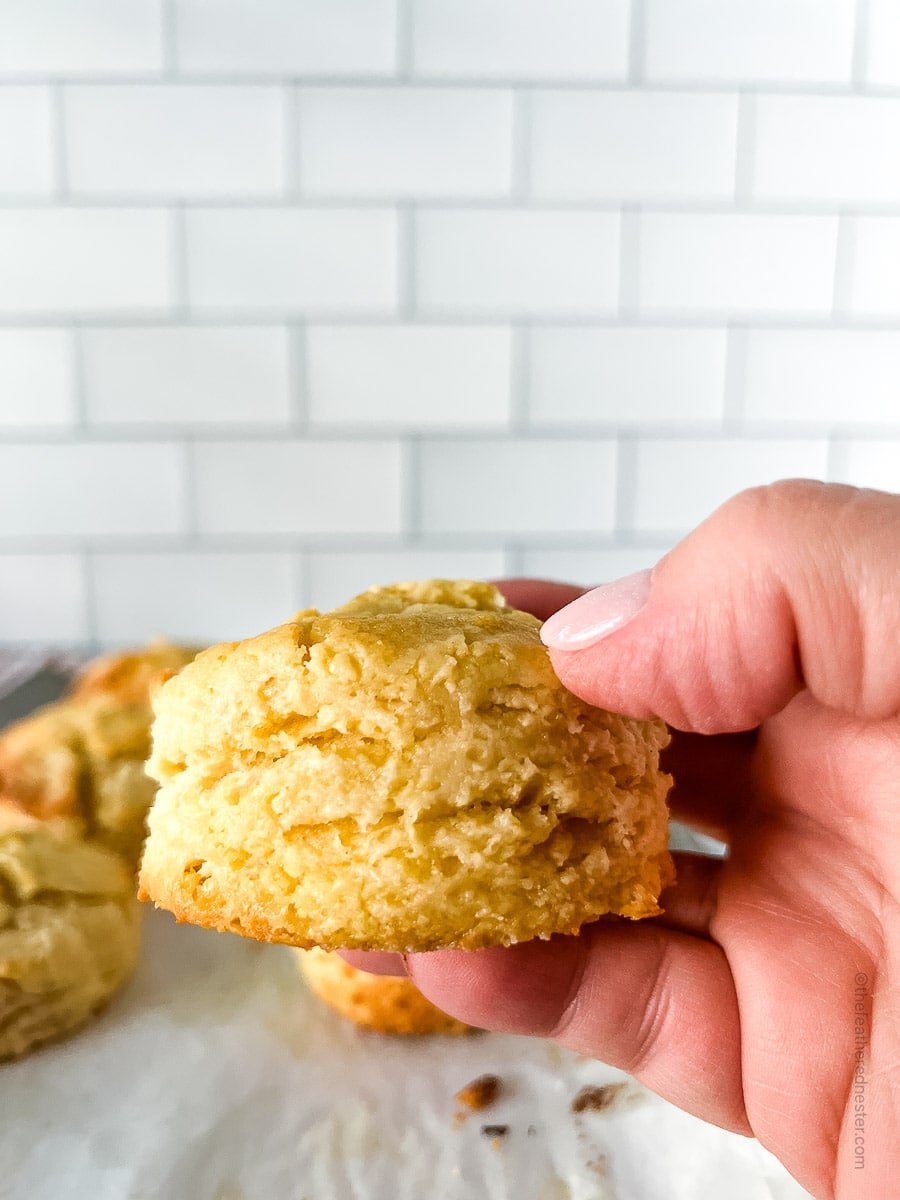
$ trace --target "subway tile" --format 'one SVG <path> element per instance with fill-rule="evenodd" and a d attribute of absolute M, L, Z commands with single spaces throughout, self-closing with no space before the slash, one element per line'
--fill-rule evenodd
<path fill-rule="evenodd" d="M 463 578 L 488 579 L 503 576 L 505 569 L 505 556 L 501 547 L 492 549 L 450 550 L 420 549 L 372 551 L 313 551 L 307 557 L 307 602 L 324 611 L 353 597 L 371 586 L 409 580 L 439 578 L 459 579 Z"/>
<path fill-rule="evenodd" d="M 202 645 L 252 636 L 290 619 L 299 606 L 294 584 L 294 564 L 289 553 L 227 553 L 201 551 L 197 552 L 94 555 L 92 563 L 97 623 L 105 641 L 115 643 L 140 642 L 158 634 Z"/>
<path fill-rule="evenodd" d="M 97 74 L 123 75 L 133 71 L 157 71 L 162 65 L 162 37 L 161 0 L 0 0 L 0 74 L 25 75 L 62 75 Z"/>
<path fill-rule="evenodd" d="M 191 326 L 85 328 L 81 338 L 87 420 L 94 425 L 169 425 L 177 427 L 286 424 L 290 415 L 287 330 L 283 327 Z"/>
<path fill-rule="evenodd" d="M 900 440 L 877 440 L 855 439 L 839 448 L 837 470 L 832 474 L 833 481 L 900 494 Z"/>
<path fill-rule="evenodd" d="M 186 71 L 325 76 L 346 74 L 383 75 L 393 72 L 396 60 L 396 5 L 393 0 L 175 0 L 178 66 Z"/>
<path fill-rule="evenodd" d="M 557 580 L 591 586 L 611 581 L 655 565 L 671 546 L 661 545 L 654 547 L 616 547 L 593 549 L 526 548 L 522 555 L 522 573 L 524 577 Z"/>
<path fill-rule="evenodd" d="M 12 329 L 0 330 L 0 428 L 11 431 L 22 429 L 58 429 L 70 427 L 75 421 L 74 374 L 74 356 L 71 333 L 62 329 Z"/>
<path fill-rule="evenodd" d="M 837 217 L 738 213 L 646 213 L 640 217 L 638 280 L 638 308 L 644 312 L 725 313 L 829 313 L 832 306 L 837 233 Z"/>
<path fill-rule="evenodd" d="M 633 529 L 642 532 L 684 532 L 698 524 L 729 497 L 747 488 L 789 477 L 825 478 L 827 470 L 827 440 L 730 439 L 649 439 L 638 443 L 636 470 L 633 483 L 635 494 Z"/>
<path fill-rule="evenodd" d="M 647 81 L 725 82 L 736 83 L 810 82 L 849 83 L 851 76 L 856 0 L 651 0 L 646 0 L 645 70 Z"/>
<path fill-rule="evenodd" d="M 299 104 L 300 181 L 304 194 L 335 196 L 406 196 L 487 197 L 509 195 L 511 180 L 512 144 L 512 96 L 510 91 L 495 89 L 396 87 L 358 88 L 303 88 Z"/>
<path fill-rule="evenodd" d="M 0 86 L 0 193 L 17 196 L 48 195 L 54 186 L 54 175 L 51 106 L 49 89 L 33 86 Z"/>
<path fill-rule="evenodd" d="M 74 194 L 162 197 L 271 196 L 282 193 L 285 179 L 285 119 L 283 91 L 277 87 L 168 85 L 164 86 L 124 85 L 75 86 L 65 89 L 65 109 L 69 184 Z"/>
<path fill-rule="evenodd" d="M 746 420 L 851 427 L 873 423 L 900 425 L 900 331 L 840 330 L 755 330 L 748 332 L 744 413 Z"/>
<path fill-rule="evenodd" d="M 804 201 L 849 204 L 885 204 L 900 201 L 900 98 L 849 96 L 780 96 L 760 96 L 755 99 L 754 197 L 768 201 Z"/>
<path fill-rule="evenodd" d="M 397 295 L 396 216 L 390 209 L 327 209 L 321 208 L 197 209 L 186 212 L 189 302 L 198 309 L 254 312 L 343 311 L 387 313 L 395 307 Z"/>
<path fill-rule="evenodd" d="M 639 200 L 696 198 L 726 199 L 734 195 L 737 122 L 737 95 L 723 93 L 705 94 L 641 91 L 568 91 L 536 91 L 532 98 L 531 182 L 536 196 L 552 199 L 585 198 Z"/>
<path fill-rule="evenodd" d="M 900 86 L 900 7 L 895 0 L 867 0 L 865 7 L 868 25 L 865 41 L 865 79 L 871 85 L 894 87 Z"/>
<path fill-rule="evenodd" d="M 516 79 L 623 79 L 628 68 L 629 0 L 413 0 L 414 70 L 420 76 Z"/>
<path fill-rule="evenodd" d="M 56 209 L 0 209 L 0 312 L 17 315 L 36 313 L 87 313 L 98 310 L 148 311 L 165 309 L 172 301 L 172 232 L 169 214 L 157 209 L 88 209 L 64 208 Z"/>
<path fill-rule="evenodd" d="M 0 643 L 23 641 L 43 644 L 85 642 L 88 637 L 85 582 L 82 562 L 80 556 L 67 554 L 1 554 L 0 562 Z"/>
<path fill-rule="evenodd" d="M 490 426 L 501 427 L 510 419 L 511 337 L 509 327 L 417 326 L 311 326 L 307 332 L 307 361 L 308 410 L 312 423 L 326 425 L 401 427 L 416 429 Z"/>
<path fill-rule="evenodd" d="M 143 443 L 39 445 L 30 444 L 0 445 L 0 536 L 46 538 L 120 535 L 133 536 L 179 533 L 186 528 L 186 486 L 182 448 L 170 443 Z"/>
<path fill-rule="evenodd" d="M 436 210 L 419 212 L 416 221 L 416 296 L 424 311 L 497 314 L 570 314 L 611 312 L 618 305 L 619 219 L 616 213 L 571 211 L 474 210 Z"/>
<path fill-rule="evenodd" d="M 895 317 L 900 316 L 900 217 L 871 217 L 848 218 L 849 239 L 853 249 L 851 261 L 849 287 L 849 309 L 856 316 Z"/>
<path fill-rule="evenodd" d="M 530 420 L 537 425 L 605 423 L 612 426 L 714 423 L 723 419 L 727 330 L 720 328 L 621 327 L 534 327 L 530 343 Z"/>
<path fill-rule="evenodd" d="M 552 533 L 601 532 L 613 528 L 616 484 L 616 445 L 610 440 L 583 438 L 576 440 L 534 439 L 425 441 L 421 447 L 420 507 L 422 530 L 427 534 L 463 533 L 508 534 L 526 536 Z"/>
<path fill-rule="evenodd" d="M 399 533 L 402 525 L 401 447 L 396 442 L 256 441 L 198 444 L 196 451 L 196 486 L 199 529 L 203 533 L 306 534 Z"/>

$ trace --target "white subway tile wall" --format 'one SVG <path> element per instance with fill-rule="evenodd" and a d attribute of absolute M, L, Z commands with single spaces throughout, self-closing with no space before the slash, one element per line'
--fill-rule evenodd
<path fill-rule="evenodd" d="M 894 0 L 0 0 L 0 642 L 123 643 L 161 632 L 198 641 L 247 635 L 308 604 L 331 605 L 370 583 L 429 575 L 551 575 L 590 583 L 649 565 L 717 504 L 742 487 L 798 474 L 900 491 L 900 9 Z"/>

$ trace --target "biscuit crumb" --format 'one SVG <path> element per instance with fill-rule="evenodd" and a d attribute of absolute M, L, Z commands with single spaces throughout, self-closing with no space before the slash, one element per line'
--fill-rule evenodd
<path fill-rule="evenodd" d="M 481 1135 L 490 1140 L 493 1147 L 498 1148 L 501 1142 L 509 1133 L 509 1125 L 485 1125 L 481 1126 L 480 1131 Z"/>
<path fill-rule="evenodd" d="M 498 1076 L 491 1074 L 486 1074 L 476 1078 L 462 1088 L 456 1095 L 456 1099 L 471 1110 L 480 1111 L 488 1107 L 496 1101 L 502 1091 L 502 1082 Z"/>
<path fill-rule="evenodd" d="M 589 1085 L 582 1088 L 574 1098 L 571 1105 L 571 1112 L 578 1114 L 588 1111 L 595 1112 L 600 1112 L 608 1110 L 617 1104 L 621 1093 L 626 1088 L 626 1083 L 616 1083 L 602 1086 Z"/>

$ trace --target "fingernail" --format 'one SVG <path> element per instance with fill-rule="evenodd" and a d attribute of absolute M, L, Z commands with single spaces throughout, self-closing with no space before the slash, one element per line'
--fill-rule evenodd
<path fill-rule="evenodd" d="M 551 616 L 541 627 L 541 638 L 545 645 L 551 648 L 566 650 L 579 650 L 594 645 L 631 621 L 645 606 L 649 596 L 652 571 L 647 569 L 597 587 L 578 598 Z"/>

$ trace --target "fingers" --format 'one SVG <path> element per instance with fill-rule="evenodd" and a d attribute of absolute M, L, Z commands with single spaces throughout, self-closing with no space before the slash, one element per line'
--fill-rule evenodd
<path fill-rule="evenodd" d="M 406 971 L 402 954 L 383 951 L 339 950 L 335 952 L 354 968 L 371 974 L 393 976 L 406 976 Z"/>
<path fill-rule="evenodd" d="M 753 765 L 757 742 L 757 731 L 736 734 L 711 736 L 674 731 L 670 746 L 662 753 L 660 765 L 674 777 L 674 784 L 669 796 L 669 803 L 672 815 L 699 830 L 725 841 L 730 841 L 734 829 L 748 805 L 753 787 Z"/>
<path fill-rule="evenodd" d="M 676 868 L 676 881 L 661 894 L 659 902 L 664 911 L 662 915 L 653 919 L 654 923 L 673 929 L 703 937 L 708 936 L 711 923 L 716 912 L 719 884 L 724 864 L 723 859 L 697 854 L 678 852 L 672 854 Z"/>
<path fill-rule="evenodd" d="M 589 702 L 638 717 L 661 716 L 678 729 L 707 733 L 734 732 L 753 728 L 781 709 L 804 686 L 823 704 L 860 717 L 885 718 L 900 711 L 900 641 L 895 637 L 896 597 L 900 589 L 900 497 L 807 481 L 792 481 L 743 493 L 722 507 L 660 562 L 650 577 L 638 576 L 586 594 L 548 621 L 543 632 L 562 683 Z"/>
<path fill-rule="evenodd" d="M 408 969 L 416 985 L 437 1006 L 468 1023 L 493 1030 L 549 1037 L 580 1053 L 596 1057 L 632 1073 L 665 1098 L 713 1123 L 749 1133 L 741 1088 L 739 1015 L 732 979 L 724 953 L 716 944 L 648 922 L 602 921 L 583 929 L 581 935 L 476 951 L 444 951 L 408 957 Z"/>
<path fill-rule="evenodd" d="M 532 579 L 503 579 L 494 581 L 509 605 L 523 611 L 529 612 L 543 620 L 585 592 L 585 588 L 577 585 Z"/>

